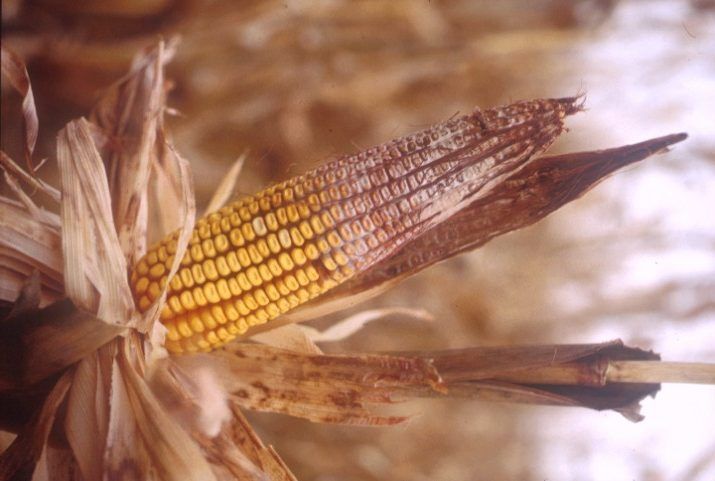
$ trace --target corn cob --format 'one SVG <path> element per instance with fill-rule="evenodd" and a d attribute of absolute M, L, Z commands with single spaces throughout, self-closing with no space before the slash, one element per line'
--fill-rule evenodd
<path fill-rule="evenodd" d="M 578 110 L 577 98 L 523 102 L 462 116 L 360 153 L 341 158 L 220 209 L 197 221 L 177 276 L 166 278 L 177 247 L 178 231 L 152 247 L 131 272 L 131 286 L 139 311 L 148 310 L 168 281 L 168 294 L 160 319 L 167 329 L 166 348 L 173 353 L 205 351 L 219 347 L 257 325 L 262 324 L 320 295 L 396 252 L 399 247 L 437 224 L 487 189 L 496 177 L 517 169 L 532 155 L 542 151 L 563 131 L 562 117 Z"/>

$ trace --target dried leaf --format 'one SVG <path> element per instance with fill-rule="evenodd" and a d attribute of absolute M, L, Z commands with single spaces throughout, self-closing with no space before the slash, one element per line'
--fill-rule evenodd
<path fill-rule="evenodd" d="M 63 199 L 61 210 L 63 229 L 64 276 L 66 293 L 78 307 L 97 313 L 98 318 L 107 323 L 118 325 L 133 324 L 133 300 L 127 281 L 127 265 L 114 226 L 111 207 L 111 200 L 103 164 L 93 141 L 88 121 L 81 119 L 69 123 L 60 133 L 58 139 L 58 161 L 61 175 Z"/>
<path fill-rule="evenodd" d="M 59 190 L 36 177 L 29 174 L 12 160 L 6 153 L 0 150 L 0 165 L 11 175 L 27 183 L 34 188 L 44 193 L 48 196 L 55 202 L 59 204 L 61 196 Z"/>
<path fill-rule="evenodd" d="M 0 61 L 2 73 L 8 80 L 13 87 L 23 98 L 22 105 L 24 125 L 24 155 L 30 172 L 34 173 L 36 170 L 32 162 L 32 157 L 37 139 L 39 123 L 32 89 L 28 73 L 25 65 L 18 55 L 3 46 L 0 50 Z"/>
<path fill-rule="evenodd" d="M 321 354 L 322 350 L 316 345 L 306 329 L 302 326 L 292 324 L 288 324 L 283 326 L 253 335 L 251 339 L 256 342 L 283 349 L 306 354 Z"/>
<path fill-rule="evenodd" d="M 214 192 L 210 201 L 206 208 L 206 213 L 210 213 L 218 210 L 232 198 L 234 194 L 235 186 L 244 164 L 247 157 L 247 153 L 243 153 L 234 163 L 223 178 Z"/>

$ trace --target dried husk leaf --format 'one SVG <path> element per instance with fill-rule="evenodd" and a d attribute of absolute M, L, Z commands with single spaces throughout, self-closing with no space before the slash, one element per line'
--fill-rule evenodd
<path fill-rule="evenodd" d="M 328 355 L 304 354 L 261 345 L 237 344 L 210 356 L 180 357 L 172 361 L 188 372 L 209 367 L 222 382 L 236 404 L 246 408 L 287 414 L 317 422 L 375 425 L 395 424 L 407 420 L 406 416 L 382 416 L 370 405 L 390 403 L 415 397 L 467 397 L 513 402 L 573 406 L 617 410 L 631 419 L 637 419 L 637 404 L 644 396 L 654 394 L 660 386 L 656 384 L 613 385 L 605 382 L 605 374 L 609 360 L 637 359 L 657 361 L 658 355 L 623 346 L 620 340 L 602 344 L 495 347 L 412 353 Z M 582 375 L 574 385 L 544 385 L 540 371 L 567 364 L 571 370 L 576 362 Z"/>
<path fill-rule="evenodd" d="M 15 90 L 22 96 L 22 112 L 24 124 L 24 153 L 26 162 L 30 171 L 34 173 L 35 168 L 32 162 L 32 157 L 37 139 L 39 124 L 33 93 L 28 73 L 24 63 L 18 55 L 3 46 L 0 50 L 0 62 L 2 74 L 6 77 Z"/>
<path fill-rule="evenodd" d="M 116 325 L 126 325 L 134 323 L 133 299 L 127 281 L 127 265 L 114 227 L 109 190 L 102 160 L 95 146 L 89 124 L 84 118 L 69 123 L 59 134 L 57 152 L 61 179 L 63 199 L 61 210 L 63 229 L 62 243 L 66 294 L 78 307 L 97 313 L 98 318 L 104 322 Z"/>
<path fill-rule="evenodd" d="M 221 181 L 212 196 L 206 208 L 206 212 L 209 213 L 219 210 L 225 204 L 234 197 L 234 193 L 235 187 L 247 157 L 247 153 L 243 153 L 233 164 Z"/>

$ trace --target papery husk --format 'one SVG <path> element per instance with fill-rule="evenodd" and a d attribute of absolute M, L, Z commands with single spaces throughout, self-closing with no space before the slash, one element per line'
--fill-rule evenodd
<path fill-rule="evenodd" d="M 316 422 L 380 426 L 403 423 L 409 416 L 381 415 L 374 405 L 390 404 L 416 397 L 464 397 L 496 401 L 583 407 L 615 410 L 632 420 L 640 420 L 637 403 L 645 397 L 656 393 L 660 384 L 612 384 L 605 381 L 609 361 L 627 359 L 656 360 L 660 357 L 652 353 L 624 346 L 619 340 L 598 344 L 525 346 L 474 348 L 429 352 L 326 355 L 300 353 L 267 346 L 247 344 L 234 344 L 215 354 L 173 358 L 169 361 L 189 373 L 202 369 L 211 369 L 230 395 L 232 402 L 245 408 L 287 414 Z M 540 371 L 560 365 L 577 366 L 583 375 L 571 385 L 541 383 Z M 519 382 L 513 381 L 518 373 Z"/>

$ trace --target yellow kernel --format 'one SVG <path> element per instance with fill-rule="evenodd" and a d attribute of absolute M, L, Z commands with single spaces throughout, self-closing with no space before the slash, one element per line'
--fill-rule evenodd
<path fill-rule="evenodd" d="M 244 207 L 239 208 L 238 212 L 240 216 L 243 221 L 248 221 L 250 220 L 252 216 L 250 211 L 246 206 L 242 206 Z"/>
<path fill-rule="evenodd" d="M 178 319 L 177 322 L 177 329 L 178 331 L 183 337 L 188 338 L 192 336 L 193 332 L 189 325 L 189 324 L 186 319 L 182 317 L 182 318 Z"/>
<path fill-rule="evenodd" d="M 281 312 L 277 305 L 273 303 L 268 304 L 265 308 L 268 314 L 271 318 L 274 318 L 278 316 Z"/>
<path fill-rule="evenodd" d="M 288 222 L 288 217 L 285 208 L 280 207 L 276 211 L 276 217 L 278 221 L 281 225 L 286 225 Z"/>
<path fill-rule="evenodd" d="M 304 250 L 306 255 L 309 259 L 313 260 L 317 259 L 320 255 L 320 253 L 316 247 L 316 246 L 312 244 L 309 244 L 305 246 Z"/>
<path fill-rule="evenodd" d="M 339 247 L 342 241 L 338 234 L 333 231 L 327 234 L 327 240 L 330 245 L 334 247 Z"/>
<path fill-rule="evenodd" d="M 295 263 L 300 266 L 301 265 L 305 264 L 307 260 L 305 254 L 302 249 L 295 248 L 291 253 L 291 255 Z"/>
<path fill-rule="evenodd" d="M 271 252 L 268 246 L 266 241 L 264 239 L 260 239 L 256 244 L 256 248 L 261 256 L 265 258 L 271 255 Z"/>
<path fill-rule="evenodd" d="M 305 241 L 298 228 L 294 227 L 290 229 L 290 235 L 292 240 L 294 244 L 298 246 L 303 246 L 304 242 Z"/>
<path fill-rule="evenodd" d="M 228 239 L 224 234 L 220 234 L 214 238 L 215 249 L 219 252 L 222 253 L 228 250 L 230 246 L 229 240 Z"/>
<path fill-rule="evenodd" d="M 305 268 L 305 271 L 307 276 L 310 281 L 317 281 L 320 277 L 318 272 L 313 266 L 309 266 Z"/>
<path fill-rule="evenodd" d="M 149 286 L 147 292 L 148 297 L 153 300 L 157 299 L 160 295 L 161 291 L 161 289 L 158 283 L 154 282 L 152 282 Z"/>
<path fill-rule="evenodd" d="M 235 301 L 235 307 L 240 315 L 246 316 L 246 315 L 250 314 L 251 310 L 248 308 L 243 300 L 239 299 L 240 300 Z"/>
<path fill-rule="evenodd" d="M 171 319 L 174 317 L 174 313 L 168 305 L 169 304 L 164 304 L 161 309 L 160 316 L 160 320 L 165 321 Z"/>
<path fill-rule="evenodd" d="M 297 291 L 297 295 L 300 301 L 301 302 L 305 302 L 309 300 L 310 299 L 310 295 L 306 289 L 302 288 L 301 289 Z"/>
<path fill-rule="evenodd" d="M 308 222 L 304 221 L 300 223 L 298 227 L 301 233 L 305 239 L 310 239 L 312 238 L 314 234 Z"/>
<path fill-rule="evenodd" d="M 243 249 L 240 249 L 236 252 L 237 256 L 237 258 L 242 267 L 247 267 L 251 265 L 251 259 L 249 255 L 247 250 L 245 248 L 241 248 Z"/>
<path fill-rule="evenodd" d="M 266 265 L 267 264 L 260 264 L 258 267 L 258 272 L 263 281 L 270 281 L 273 277 L 270 271 Z"/>
<path fill-rule="evenodd" d="M 273 284 L 268 284 L 265 286 L 265 290 L 268 297 L 273 301 L 275 301 L 280 298 L 280 294 L 277 289 Z"/>
<path fill-rule="evenodd" d="M 168 254 L 171 255 L 175 254 L 177 249 L 177 239 L 173 237 L 168 241 L 166 249 Z"/>
<path fill-rule="evenodd" d="M 258 308 L 258 304 L 255 299 L 253 295 L 249 293 L 244 296 L 243 300 L 247 307 L 252 311 Z"/>
<path fill-rule="evenodd" d="M 287 206 L 286 211 L 287 216 L 290 222 L 297 222 L 300 218 L 299 213 L 295 205 L 291 205 Z"/>
<path fill-rule="evenodd" d="M 211 228 L 211 232 L 214 239 L 217 236 L 222 232 L 221 228 L 220 219 L 219 220 L 215 220 L 211 222 L 210 226 Z"/>
<path fill-rule="evenodd" d="M 204 260 L 204 253 L 201 246 L 201 245 L 196 244 L 198 245 L 195 245 L 191 246 L 190 250 L 191 258 L 196 262 L 200 262 Z"/>
<path fill-rule="evenodd" d="M 281 312 L 282 313 L 284 313 L 288 311 L 291 307 L 289 302 L 284 298 L 281 298 L 276 301 L 277 305 Z"/>
<path fill-rule="evenodd" d="M 171 290 L 177 292 L 183 289 L 183 283 L 182 283 L 179 275 L 174 275 L 171 279 L 170 284 Z"/>
<path fill-rule="evenodd" d="M 211 330 L 215 329 L 218 325 L 213 315 L 208 309 L 205 309 L 200 312 L 201 321 L 206 328 L 206 329 Z M 220 307 L 216 306 L 220 311 Z"/>
<path fill-rule="evenodd" d="M 149 274 L 152 278 L 157 279 L 159 278 L 165 273 L 166 269 L 164 265 L 164 264 L 159 263 L 154 265 L 150 268 Z"/>
<path fill-rule="evenodd" d="M 137 265 L 135 269 L 138 274 L 144 276 L 148 275 L 149 269 L 149 268 L 147 263 L 145 259 L 142 259 Z"/>
<path fill-rule="evenodd" d="M 257 325 L 261 323 L 257 318 L 255 315 L 248 315 L 246 319 L 248 324 L 251 326 Z"/>
<path fill-rule="evenodd" d="M 222 278 L 217 281 L 215 285 L 218 292 L 219 297 L 224 300 L 226 300 L 232 297 L 228 284 L 226 280 Z"/>
<path fill-rule="evenodd" d="M 276 259 L 272 258 L 268 260 L 266 264 L 272 275 L 276 277 L 281 275 L 282 274 L 282 270 L 280 266 L 280 265 Z"/>
<path fill-rule="evenodd" d="M 190 311 L 197 307 L 192 295 L 191 291 L 185 291 L 181 293 L 179 298 L 181 303 L 185 310 Z"/>
<path fill-rule="evenodd" d="M 229 217 L 230 224 L 234 227 L 238 226 L 242 223 L 241 220 L 240 216 L 238 212 L 233 212 Z"/>
<path fill-rule="evenodd" d="M 201 264 L 196 264 L 191 267 L 191 271 L 193 279 L 194 279 L 197 284 L 203 284 L 206 280 L 203 269 Z"/>
<path fill-rule="evenodd" d="M 321 293 L 321 289 L 316 283 L 312 283 L 307 286 L 307 288 L 311 295 L 311 297 L 315 296 Z"/>
<path fill-rule="evenodd" d="M 339 266 L 343 266 L 347 265 L 349 261 L 345 254 L 339 249 L 337 249 L 333 254 L 333 258 L 335 261 Z"/>
<path fill-rule="evenodd" d="M 201 287 L 197 287 L 193 289 L 192 293 L 195 301 L 198 306 L 204 306 L 208 303 L 207 302 L 205 295 Z"/>
<path fill-rule="evenodd" d="M 156 251 L 152 250 L 147 253 L 145 257 L 148 264 L 152 265 L 156 264 L 159 260 Z"/>
<path fill-rule="evenodd" d="M 216 288 L 215 284 L 212 282 L 207 282 L 203 287 L 203 292 L 206 298 L 209 303 L 218 303 L 221 299 Z"/>
<path fill-rule="evenodd" d="M 247 332 L 249 326 L 248 325 L 245 319 L 241 319 L 235 323 L 236 326 L 240 334 Z"/>
<path fill-rule="evenodd" d="M 200 220 L 197 227 L 196 232 L 197 232 L 200 239 L 207 239 L 211 237 L 211 230 L 209 224 L 204 220 Z"/>
<path fill-rule="evenodd" d="M 290 291 L 294 291 L 298 289 L 299 288 L 299 284 L 296 278 L 292 275 L 289 275 L 285 277 L 285 283 L 288 288 Z"/>
<path fill-rule="evenodd" d="M 232 245 L 236 247 L 239 247 L 244 245 L 245 244 L 245 240 L 239 228 L 237 228 L 230 231 L 229 235 L 229 239 Z"/>
<path fill-rule="evenodd" d="M 227 302 L 223 304 L 223 309 L 229 321 L 234 321 L 239 318 L 239 313 L 233 303 Z"/>
<path fill-rule="evenodd" d="M 180 342 L 167 339 L 164 344 L 167 350 L 172 353 L 176 353 L 178 354 L 183 352 L 183 347 L 182 347 Z"/>
<path fill-rule="evenodd" d="M 276 235 L 272 233 L 266 238 L 266 242 L 271 252 L 271 253 L 276 254 L 281 251 L 281 245 Z"/>
<path fill-rule="evenodd" d="M 204 274 L 208 280 L 214 280 L 220 277 L 215 264 L 212 259 L 207 259 L 202 265 Z"/>
<path fill-rule="evenodd" d="M 213 257 L 216 255 L 216 251 L 213 240 L 211 239 L 207 239 L 202 242 L 201 246 L 204 253 L 206 257 Z"/>
<path fill-rule="evenodd" d="M 287 253 L 283 253 L 278 256 L 278 261 L 283 269 L 287 271 L 291 270 L 294 266 L 293 262 L 290 257 Z"/>
<path fill-rule="evenodd" d="M 226 256 L 226 261 L 228 264 L 229 269 L 230 267 L 231 272 L 238 272 L 241 268 L 241 266 L 235 252 L 229 252 Z"/>
<path fill-rule="evenodd" d="M 321 238 L 322 239 L 318 239 L 316 243 L 319 250 L 324 253 L 330 251 L 330 246 L 325 239 Z"/>
<path fill-rule="evenodd" d="M 267 312 L 263 309 L 259 309 L 255 312 L 255 316 L 261 324 L 266 322 L 269 318 L 269 316 Z"/>
<path fill-rule="evenodd" d="M 266 196 L 262 196 L 262 197 L 258 199 L 258 202 L 260 207 L 263 211 L 267 211 L 271 209 L 271 205 L 270 198 Z"/>
<path fill-rule="evenodd" d="M 252 263 L 254 264 L 258 264 L 262 262 L 263 258 L 258 251 L 257 247 L 254 245 L 249 245 L 247 249 L 250 258 Z"/>
<path fill-rule="evenodd" d="M 335 222 L 331 216 L 326 212 L 325 212 L 320 215 L 320 220 L 322 220 L 324 225 L 329 228 L 334 226 Z"/>
<path fill-rule="evenodd" d="M 185 310 L 177 296 L 172 296 L 168 298 L 168 304 L 172 311 L 176 314 L 182 314 Z"/>
<path fill-rule="evenodd" d="M 205 327 L 198 315 L 194 314 L 189 317 L 188 324 L 191 330 L 195 333 L 199 333 L 204 331 Z"/>
<path fill-rule="evenodd" d="M 232 226 L 231 222 L 230 221 L 230 217 L 224 217 L 220 220 L 219 224 L 222 232 L 227 233 L 231 230 Z M 224 235 L 224 240 L 225 238 L 227 242 L 227 238 Z M 234 214 L 232 212 L 229 216 Z M 217 248 L 218 250 L 218 246 L 217 244 Z"/>
<path fill-rule="evenodd" d="M 135 294 L 141 295 L 142 294 L 146 291 L 148 287 L 150 282 L 148 278 L 146 277 L 141 277 L 136 283 L 134 287 L 135 289 Z"/>
<path fill-rule="evenodd" d="M 229 337 L 229 334 L 227 330 L 223 327 L 222 327 L 217 330 L 216 331 L 217 336 L 223 341 L 227 341 Z"/>
<path fill-rule="evenodd" d="M 167 260 L 168 256 L 166 249 L 166 247 L 162 245 L 157 251 L 158 260 L 163 263 Z"/>
<path fill-rule="evenodd" d="M 239 333 L 239 329 L 236 327 L 235 323 L 231 323 L 226 326 L 226 328 L 229 334 L 233 336 L 237 335 Z"/>
<path fill-rule="evenodd" d="M 194 229 L 191 234 L 191 238 L 190 239 L 189 244 L 192 245 L 196 244 L 200 242 L 200 237 L 199 239 L 198 231 L 195 229 Z"/>
<path fill-rule="evenodd" d="M 254 295 L 255 300 L 262 306 L 264 306 L 270 302 L 264 290 L 260 288 L 259 288 L 255 290 Z"/>
<path fill-rule="evenodd" d="M 216 305 L 211 307 L 210 312 L 213 319 L 220 324 L 225 324 L 228 320 L 227 315 L 222 306 L 223 305 Z"/>
<path fill-rule="evenodd" d="M 294 308 L 300 304 L 301 302 L 297 295 L 293 294 L 290 294 L 287 298 L 287 299 L 290 304 L 292 308 Z"/>
<path fill-rule="evenodd" d="M 178 341 L 181 337 L 177 329 L 175 324 L 173 322 L 169 322 L 164 325 L 167 329 L 166 338 L 173 341 Z"/>
<path fill-rule="evenodd" d="M 306 275 L 302 269 L 298 269 L 295 274 L 297 280 L 300 285 L 303 286 L 307 285 L 310 282 Z"/>
<path fill-rule="evenodd" d="M 187 249 L 184 254 L 181 261 L 181 265 L 186 266 L 190 265 L 192 263 L 192 259 L 190 254 L 190 250 L 188 249 Z"/>
<path fill-rule="evenodd" d="M 257 286 L 261 285 L 262 281 L 261 276 L 260 276 L 257 268 L 255 267 L 251 267 L 246 271 L 246 275 L 251 284 L 255 286 Z"/>
<path fill-rule="evenodd" d="M 292 201 L 294 197 L 294 194 L 292 189 L 291 188 L 287 188 L 282 191 L 283 199 L 284 197 L 285 201 Z"/>
<path fill-rule="evenodd" d="M 214 346 L 221 343 L 221 341 L 218 337 L 215 332 L 211 331 L 212 332 L 208 332 L 205 336 L 207 341 Z"/>
<path fill-rule="evenodd" d="M 310 224 L 313 230 L 318 234 L 322 234 L 325 230 L 325 228 L 319 217 L 315 216 L 310 219 Z"/>
<path fill-rule="evenodd" d="M 246 273 L 240 272 L 236 277 L 236 279 L 238 283 L 242 290 L 246 291 L 252 289 L 253 285 L 252 284 L 248 279 Z"/>
<path fill-rule="evenodd" d="M 338 266 L 337 265 L 333 260 L 332 258 L 328 256 L 324 256 L 322 260 L 323 265 L 330 271 L 332 271 L 336 270 Z"/>
<path fill-rule="evenodd" d="M 231 274 L 231 270 L 227 262 L 225 257 L 221 256 L 215 259 L 215 265 L 218 272 L 221 277 L 226 277 Z"/>
<path fill-rule="evenodd" d="M 191 272 L 189 268 L 182 268 L 178 273 L 183 285 L 187 288 L 193 287 L 195 281 L 194 280 Z"/>
<path fill-rule="evenodd" d="M 256 235 L 253 229 L 252 224 L 243 224 L 241 227 L 241 234 L 242 232 L 244 238 L 248 241 L 252 241 L 256 236 Z"/>
<path fill-rule="evenodd" d="M 266 227 L 272 231 L 276 231 L 279 227 L 279 224 L 275 214 L 271 212 L 269 212 L 265 217 L 265 221 Z"/>
<path fill-rule="evenodd" d="M 275 285 L 281 295 L 284 296 L 288 295 L 290 293 L 290 289 L 286 286 L 284 281 L 282 279 L 278 279 L 277 281 L 276 279 Z"/>
<path fill-rule="evenodd" d="M 234 278 L 229 278 L 227 282 L 228 288 L 232 296 L 236 296 L 240 294 L 242 291 L 236 279 Z"/>

